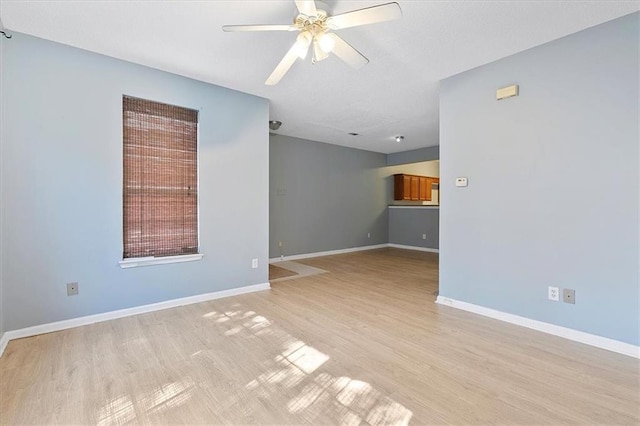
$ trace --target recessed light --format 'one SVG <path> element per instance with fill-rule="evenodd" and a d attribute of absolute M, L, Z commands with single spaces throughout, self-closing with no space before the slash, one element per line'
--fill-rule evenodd
<path fill-rule="evenodd" d="M 395 141 L 398 143 L 402 142 L 404 138 L 404 136 L 400 135 L 399 135 L 395 137 Z"/>
<path fill-rule="evenodd" d="M 353 132 L 351 132 L 347 134 L 349 134 L 349 135 L 353 136 L 357 136 L 360 134 Z"/>

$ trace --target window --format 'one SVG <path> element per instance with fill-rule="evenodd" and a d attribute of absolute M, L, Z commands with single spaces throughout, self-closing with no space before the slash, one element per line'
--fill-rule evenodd
<path fill-rule="evenodd" d="M 197 155 L 198 111 L 127 96 L 123 97 L 123 259 L 150 257 L 180 256 L 198 253 L 198 182 Z"/>

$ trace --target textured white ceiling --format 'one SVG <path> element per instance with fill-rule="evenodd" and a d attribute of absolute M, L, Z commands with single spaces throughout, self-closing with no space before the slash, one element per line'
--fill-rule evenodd
<path fill-rule="evenodd" d="M 439 144 L 438 87 L 441 79 L 618 17 L 640 10 L 639 1 L 398 1 L 404 13 L 400 20 L 341 30 L 340 35 L 370 59 L 370 63 L 360 70 L 353 70 L 333 56 L 312 66 L 309 54 L 305 62 L 298 60 L 277 86 L 265 86 L 264 82 L 294 41 L 296 33 L 282 32 L 254 33 L 225 33 L 220 29 L 224 24 L 290 23 L 295 15 L 294 1 L 168 1 L 68 1 L 0 0 L 0 18 L 6 28 L 268 98 L 271 104 L 270 117 L 284 123 L 277 133 L 385 153 L 396 152 Z M 330 1 L 325 1 L 331 14 L 382 4 L 387 1 Z M 392 139 L 399 134 L 406 136 L 400 145 Z M 348 136 L 348 132 L 358 132 L 360 136 Z"/>

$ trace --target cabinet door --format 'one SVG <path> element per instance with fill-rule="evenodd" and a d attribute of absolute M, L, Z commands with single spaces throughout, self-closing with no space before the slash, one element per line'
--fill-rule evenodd
<path fill-rule="evenodd" d="M 405 175 L 403 175 L 403 200 L 411 200 L 411 176 Z"/>
<path fill-rule="evenodd" d="M 421 176 L 419 178 L 419 199 L 422 201 L 430 201 L 431 199 L 431 185 L 430 178 Z"/>
<path fill-rule="evenodd" d="M 419 200 L 419 177 L 417 176 L 410 176 L 410 199 L 415 201 Z"/>
<path fill-rule="evenodd" d="M 410 194 L 411 188 L 410 176 L 402 174 L 395 174 L 394 177 L 394 200 L 411 200 Z"/>

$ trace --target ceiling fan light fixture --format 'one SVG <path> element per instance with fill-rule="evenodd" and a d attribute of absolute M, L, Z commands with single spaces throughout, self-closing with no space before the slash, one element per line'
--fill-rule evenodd
<path fill-rule="evenodd" d="M 301 59 L 305 59 L 310 45 L 312 40 L 312 36 L 308 31 L 304 31 L 298 35 L 295 45 L 297 45 L 295 49 L 296 53 Z"/>
<path fill-rule="evenodd" d="M 318 43 L 321 49 L 326 53 L 330 53 L 333 49 L 335 45 L 335 41 L 334 40 L 330 35 L 326 33 L 323 33 L 318 36 L 317 37 Z"/>
<path fill-rule="evenodd" d="M 398 143 L 402 142 L 404 138 L 404 136 L 400 135 L 399 135 L 395 137 L 395 141 Z"/>
<path fill-rule="evenodd" d="M 316 63 L 325 59 L 329 56 L 326 52 L 322 50 L 318 41 L 316 37 L 313 42 L 313 50 L 314 54 L 313 63 Z"/>

